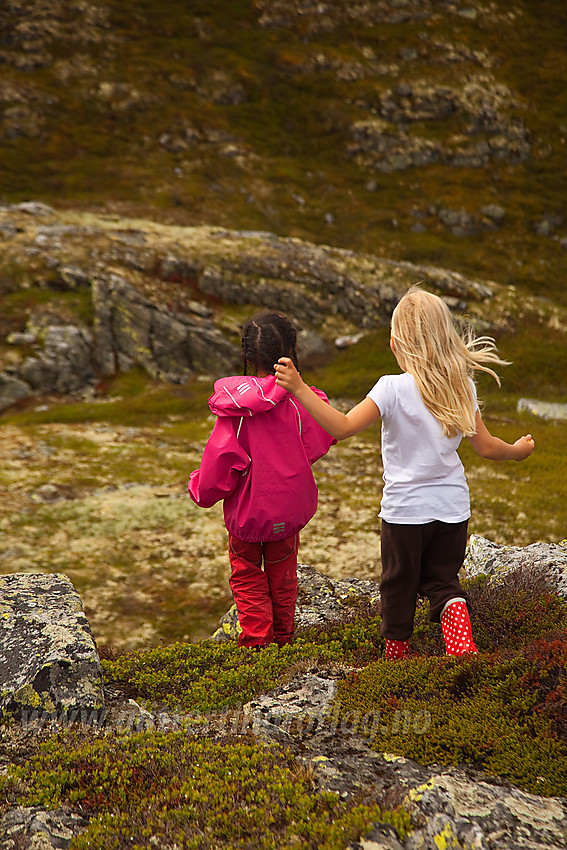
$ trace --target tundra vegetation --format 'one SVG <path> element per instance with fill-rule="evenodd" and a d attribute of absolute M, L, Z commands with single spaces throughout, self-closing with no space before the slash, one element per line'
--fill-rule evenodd
<path fill-rule="evenodd" d="M 565 465 L 567 434 L 563 423 L 517 412 L 520 396 L 567 403 L 565 146 L 566 142 L 567 8 L 560 0 L 429 3 L 425 0 L 373 3 L 218 0 L 193 2 L 114 0 L 73 4 L 12 1 L 1 8 L 2 44 L 0 201 L 5 205 L 37 200 L 64 213 L 69 233 L 92 215 L 117 228 L 125 220 L 170 228 L 169 240 L 189 225 L 267 232 L 390 259 L 443 267 L 493 284 L 498 297 L 474 304 L 475 320 L 495 336 L 505 360 L 501 389 L 483 377 L 479 389 L 488 428 L 507 440 L 532 431 L 537 450 L 526 464 L 490 464 L 462 445 L 474 507 L 470 530 L 497 542 L 522 546 L 539 540 L 560 542 L 566 535 Z M 300 633 L 290 647 L 253 652 L 206 640 L 230 603 L 222 508 L 200 511 L 186 497 L 185 484 L 213 424 L 206 407 L 214 376 L 196 374 L 175 385 L 134 368 L 101 378 L 90 398 L 32 397 L 0 413 L 0 568 L 2 572 L 55 571 L 68 575 L 80 593 L 101 652 L 108 690 L 125 698 L 198 717 L 233 709 L 311 666 L 336 671 L 342 716 L 428 710 L 433 721 L 429 735 L 374 735 L 368 745 L 430 764 L 468 765 L 537 794 L 567 796 L 566 609 L 541 576 L 519 575 L 496 588 L 482 579 L 470 584 L 480 656 L 465 660 L 444 659 L 439 633 L 419 610 L 411 660 L 398 665 L 384 663 L 379 610 L 361 607 L 332 627 Z M 251 737 L 152 731 L 125 737 L 103 729 L 44 730 L 27 734 L 7 717 L 2 727 L 3 805 L 69 806 L 92 820 L 74 848 L 175 847 L 346 848 L 374 822 L 392 823 L 402 840 L 413 828 L 401 798 L 379 801 L 371 792 L 353 804 L 321 791 L 312 773 L 281 746 L 266 747 Z M 332 577 L 378 578 L 381 471 L 378 426 L 333 449 L 316 467 L 321 505 L 302 537 L 301 560 Z M 0 256 L 0 360 L 3 369 L 13 362 L 9 334 L 24 332 L 32 316 L 51 314 L 89 327 L 94 319 L 93 302 L 85 287 L 64 287 L 38 245 Z M 395 368 L 385 326 L 373 326 L 357 344 L 328 354 L 305 373 L 341 407 L 361 399 L 379 376 Z M 227 303 L 188 292 L 208 305 L 227 340 L 237 344 L 240 324 L 263 303 Z M 359 330 L 335 315 L 321 318 L 329 337 Z M 19 234 L 4 230 L 5 245 Z M 322 330 L 315 319 L 305 329 Z"/>

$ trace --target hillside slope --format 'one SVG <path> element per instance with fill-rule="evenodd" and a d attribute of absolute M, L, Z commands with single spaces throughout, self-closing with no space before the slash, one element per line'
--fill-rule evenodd
<path fill-rule="evenodd" d="M 260 305 L 286 310 L 303 330 L 322 336 L 328 351 L 307 373 L 341 405 L 362 398 L 379 375 L 396 367 L 386 345 L 388 312 L 399 290 L 423 278 L 495 334 L 508 366 L 500 394 L 489 384 L 480 387 L 490 429 L 507 440 L 534 430 L 538 450 L 528 465 L 490 466 L 463 450 L 474 502 L 471 530 L 501 542 L 520 544 L 565 538 L 564 427 L 516 412 L 519 396 L 566 402 L 565 177 L 567 10 L 559 0 L 505 2 L 398 0 L 363 2 L 122 0 L 7 0 L 0 8 L 0 371 L 19 382 L 20 402 L 2 412 L 2 572 L 64 570 L 83 593 L 98 636 L 121 643 L 196 638 L 211 632 L 228 601 L 224 531 L 220 511 L 190 513 L 184 493 L 187 474 L 196 467 L 209 429 L 206 401 L 214 375 L 234 367 L 241 321 Z M 378 432 L 371 429 L 319 464 L 320 510 L 302 539 L 304 560 L 331 575 L 378 575 L 379 561 L 375 517 L 380 496 Z M 49 362 L 73 341 L 79 366 L 92 338 L 101 361 L 77 384 L 72 369 L 63 387 Z M 220 360 L 195 358 L 179 367 L 179 352 L 197 327 L 222 347 Z M 170 335 L 151 348 L 137 345 L 135 317 L 159 319 Z M 364 330 L 361 343 L 337 353 L 332 338 Z M 106 300 L 119 319 L 107 322 Z"/>
<path fill-rule="evenodd" d="M 560 0 L 490 0 L 377 0 L 373 2 L 266 0 L 166 0 L 104 0 L 68 3 L 61 0 L 8 0 L 0 11 L 2 79 L 0 86 L 0 200 L 15 202 L 36 198 L 61 207 L 97 208 L 123 215 L 143 215 L 169 222 L 267 230 L 403 259 L 433 262 L 562 298 L 567 222 L 564 197 L 567 108 L 564 80 L 567 73 L 567 9 Z"/>

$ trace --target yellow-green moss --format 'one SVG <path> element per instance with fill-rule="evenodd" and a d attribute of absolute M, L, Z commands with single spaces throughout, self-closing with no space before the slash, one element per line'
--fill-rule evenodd
<path fill-rule="evenodd" d="M 337 699 L 342 717 L 355 712 L 360 716 L 379 718 L 379 722 L 360 724 L 360 730 L 375 750 L 397 753 L 425 764 L 467 764 L 493 775 L 505 777 L 515 784 L 534 793 L 565 796 L 567 792 L 567 736 L 565 732 L 565 712 L 561 707 L 567 680 L 565 670 L 566 636 L 564 632 L 551 657 L 545 640 L 508 661 L 488 654 L 465 658 L 412 658 L 396 664 L 383 660 L 372 663 L 340 683 Z"/>
<path fill-rule="evenodd" d="M 218 742 L 191 739 L 184 733 L 142 733 L 126 738 L 106 737 L 90 743 L 77 740 L 68 732 L 44 744 L 37 756 L 21 768 L 13 769 L 2 785 L 21 804 L 56 808 L 64 804 L 77 806 L 92 819 L 86 832 L 72 842 L 75 850 L 133 847 L 140 849 L 176 841 L 185 848 L 250 846 L 263 850 L 308 850 L 315 847 L 327 850 L 346 848 L 376 822 L 387 822 L 396 827 L 403 838 L 410 829 L 410 818 L 404 810 L 388 811 L 374 805 L 344 804 L 337 794 L 317 792 L 309 775 L 288 752 L 278 747 L 267 748 L 247 741 Z M 29 788 L 24 793 L 9 789 L 18 781 Z"/>

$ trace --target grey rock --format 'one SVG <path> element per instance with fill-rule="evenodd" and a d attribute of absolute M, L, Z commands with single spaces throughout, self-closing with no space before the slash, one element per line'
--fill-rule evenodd
<path fill-rule="evenodd" d="M 504 208 L 496 204 L 489 204 L 481 208 L 481 213 L 485 216 L 492 220 L 496 223 L 501 223 L 504 218 L 506 214 Z"/>
<path fill-rule="evenodd" d="M 105 717 L 106 725 L 117 730 L 122 734 L 129 732 L 134 732 L 143 731 L 147 729 L 154 729 L 156 725 L 155 719 L 155 715 L 150 712 L 141 706 L 133 699 L 128 699 L 125 703 L 110 708 Z"/>
<path fill-rule="evenodd" d="M 334 342 L 336 348 L 340 349 L 344 349 L 359 342 L 363 338 L 364 334 L 362 333 L 356 333 L 358 334 L 344 335 L 346 336 L 337 337 Z"/>
<path fill-rule="evenodd" d="M 19 376 L 36 391 L 41 392 L 48 392 L 53 389 L 57 379 L 57 368 L 54 361 L 43 355 L 44 356 L 27 357 L 18 369 Z"/>
<path fill-rule="evenodd" d="M 67 288 L 72 289 L 79 287 L 90 287 L 90 280 L 88 272 L 77 266 L 59 266 L 59 277 L 61 281 Z"/>
<path fill-rule="evenodd" d="M 551 235 L 555 229 L 563 223 L 563 216 L 551 213 L 552 214 L 545 215 L 542 219 L 535 223 L 535 231 L 537 235 L 547 237 Z"/>
<path fill-rule="evenodd" d="M 538 236 L 542 236 L 546 237 L 550 236 L 552 231 L 552 227 L 551 223 L 547 220 L 543 220 L 536 223 L 535 227 L 535 231 Z"/>
<path fill-rule="evenodd" d="M 375 824 L 372 830 L 356 844 L 351 845 L 351 850 L 403 850 L 403 845 L 400 843 L 397 831 L 391 826 L 387 824 Z"/>
<path fill-rule="evenodd" d="M 0 372 L 0 411 L 5 410 L 15 403 L 32 395 L 32 391 L 29 385 L 18 377 L 14 377 L 3 372 Z"/>
<path fill-rule="evenodd" d="M 113 373 L 119 363 L 140 365 L 153 376 L 179 382 L 196 372 L 220 373 L 237 366 L 239 355 L 234 345 L 228 341 L 209 319 L 193 313 L 174 312 L 150 300 L 119 276 L 112 275 L 106 280 L 97 277 L 93 282 L 95 361 L 104 372 Z"/>
<path fill-rule="evenodd" d="M 6 338 L 6 343 L 13 345 L 28 345 L 34 343 L 36 340 L 36 335 L 28 331 L 24 332 L 16 332 L 9 334 Z"/>
<path fill-rule="evenodd" d="M 58 500 L 60 497 L 60 490 L 58 486 L 50 483 L 47 483 L 40 486 L 31 497 L 38 501 L 51 502 Z"/>
<path fill-rule="evenodd" d="M 241 630 L 240 628 L 236 606 L 234 603 L 225 614 L 221 617 L 219 627 L 211 636 L 211 640 L 220 643 L 230 640 L 236 640 Z"/>
<path fill-rule="evenodd" d="M 298 596 L 296 605 L 295 620 L 296 629 L 327 624 L 344 618 L 349 610 L 363 602 L 373 604 L 380 599 L 379 582 L 365 579 L 357 579 L 331 580 L 309 565 L 298 564 Z M 237 638 L 240 630 L 236 607 L 234 604 L 221 619 L 219 627 L 210 638 L 218 643 Z"/>
<path fill-rule="evenodd" d="M 436 120 L 447 118 L 455 113 L 459 109 L 458 96 L 451 88 L 444 86 L 435 87 L 421 82 L 417 82 L 411 86 L 404 84 L 400 85 L 393 91 L 385 93 L 381 100 L 381 115 L 389 121 L 417 121 Z"/>
<path fill-rule="evenodd" d="M 30 330 L 36 337 L 35 356 L 26 358 L 17 369 L 18 375 L 37 392 L 77 393 L 93 382 L 94 374 L 92 361 L 91 336 L 89 332 L 74 325 L 53 325 L 42 328 L 38 333 Z"/>
<path fill-rule="evenodd" d="M 39 201 L 26 201 L 12 206 L 14 210 L 26 213 L 33 216 L 44 217 L 51 216 L 51 215 L 55 216 L 56 212 L 53 208 Z"/>
<path fill-rule="evenodd" d="M 466 236 L 471 235 L 476 232 L 478 228 L 478 224 L 475 218 L 465 210 L 453 210 L 444 208 L 439 211 L 439 217 L 443 224 L 450 229 L 455 236 Z"/>
<path fill-rule="evenodd" d="M 296 629 L 322 625 L 343 619 L 349 610 L 362 603 L 375 604 L 380 600 L 379 581 L 359 579 L 332 580 L 308 565 L 298 564 L 298 595 L 295 618 Z M 477 535 L 471 535 L 463 567 L 468 577 L 481 575 L 498 576 L 517 569 L 528 567 L 545 571 L 552 586 L 567 597 L 567 543 L 554 544 L 538 543 L 522 548 L 500 545 Z M 219 642 L 238 638 L 239 628 L 236 607 L 234 604 L 221 619 L 219 628 L 210 638 Z"/>
<path fill-rule="evenodd" d="M 15 574 L 0 577 L 0 706 L 19 717 L 38 711 L 51 713 L 76 709 L 97 710 L 103 708 L 102 674 L 94 640 L 79 597 L 68 578 L 60 574 Z"/>
<path fill-rule="evenodd" d="M 567 808 L 565 799 L 540 797 L 497 782 L 491 783 L 475 773 L 455 769 L 437 772 L 426 782 L 410 791 L 403 803 L 414 818 L 425 819 L 425 823 L 409 835 L 403 845 L 406 850 L 417 850 L 426 847 L 447 847 L 478 848 L 482 850 L 534 850 L 545 846 L 557 850 L 564 847 L 567 824 Z"/>
<path fill-rule="evenodd" d="M 471 535 L 467 549 L 464 566 L 467 576 L 486 575 L 497 578 L 517 569 L 524 568 L 534 569 L 542 571 L 556 591 L 567 598 L 567 543 L 535 543 L 523 548 L 500 545 L 477 535 Z"/>
<path fill-rule="evenodd" d="M 490 779 L 472 769 L 425 767 L 405 758 L 372 751 L 346 717 L 339 721 L 336 698 L 336 687 L 331 674 L 304 674 L 243 707 L 240 718 L 232 718 L 233 731 L 254 734 L 264 740 L 274 740 L 289 747 L 305 765 L 311 769 L 321 790 L 337 792 L 343 800 L 354 800 L 371 790 L 376 799 L 396 798 L 412 816 L 414 829 L 404 840 L 390 827 L 379 824 L 349 850 L 419 850 L 444 847 L 473 848 L 480 850 L 535 850 L 540 847 L 563 848 L 567 827 L 567 801 L 562 798 L 547 798 L 524 792 L 497 779 Z"/>
<path fill-rule="evenodd" d="M 354 123 L 351 130 L 352 141 L 346 151 L 364 169 L 373 169 L 389 172 L 427 165 L 435 161 L 455 167 L 483 167 L 493 160 L 501 160 L 515 163 L 525 161 L 531 154 L 529 132 L 518 118 L 511 119 L 508 113 L 516 104 L 511 92 L 488 75 L 469 78 L 460 88 L 432 85 L 425 81 L 405 82 L 382 95 L 380 103 L 380 118 L 363 119 Z M 414 122 L 446 120 L 453 115 L 460 115 L 469 123 L 465 134 L 449 137 L 443 141 L 434 141 L 405 131 L 405 127 Z"/>
<path fill-rule="evenodd" d="M 295 678 L 291 683 L 283 685 L 272 692 L 250 702 L 243 707 L 242 728 L 249 726 L 255 734 L 266 739 L 271 739 L 287 745 L 292 744 L 295 738 L 311 733 L 329 721 L 332 709 L 332 700 L 336 697 L 337 687 L 336 682 L 331 678 L 324 678 L 317 675 L 309 674 Z"/>
<path fill-rule="evenodd" d="M 567 420 L 567 404 L 539 401 L 534 399 L 520 398 L 517 404 L 517 408 L 518 412 L 528 412 L 534 415 L 547 420 Z"/>
<path fill-rule="evenodd" d="M 50 811 L 40 807 L 15 807 L 8 810 L 0 822 L 0 850 L 50 850 L 50 848 L 60 848 L 66 850 L 70 845 L 71 840 L 86 829 L 88 825 L 88 819 L 73 811 L 63 808 Z"/>

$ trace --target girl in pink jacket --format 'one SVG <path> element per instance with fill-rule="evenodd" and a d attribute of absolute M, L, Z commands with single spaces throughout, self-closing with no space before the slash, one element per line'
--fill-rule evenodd
<path fill-rule="evenodd" d="M 286 317 L 266 311 L 251 319 L 244 327 L 242 341 L 243 375 L 218 379 L 208 405 L 218 418 L 204 451 L 200 468 L 191 474 L 188 485 L 189 494 L 196 504 L 206 508 L 224 499 L 224 517 L 229 536 L 230 584 L 237 608 L 241 630 L 239 646 L 264 646 L 274 642 L 282 646 L 291 640 L 294 632 L 294 618 L 297 595 L 297 559 L 300 531 L 316 512 L 318 492 L 310 466 L 326 453 L 335 440 L 307 413 L 301 404 L 275 382 L 274 365 L 281 356 L 289 356 L 297 368 L 296 331 Z M 318 396 L 329 403 L 323 391 L 315 390 Z M 255 372 L 254 376 L 247 375 L 249 366 Z"/>

